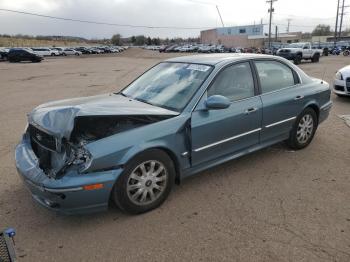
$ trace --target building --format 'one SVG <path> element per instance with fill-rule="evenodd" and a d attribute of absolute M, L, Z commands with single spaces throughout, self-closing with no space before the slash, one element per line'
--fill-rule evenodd
<path fill-rule="evenodd" d="M 264 24 L 257 24 L 259 25 L 236 26 L 232 27 L 228 27 L 216 28 L 208 30 L 201 31 L 200 34 L 201 43 L 206 44 L 212 44 L 216 45 L 221 44 L 227 47 L 247 47 L 245 48 L 255 47 L 257 48 L 264 47 L 268 41 L 268 35 L 264 31 Z M 271 35 L 271 41 L 285 44 L 286 43 L 298 42 L 301 40 L 302 34 L 301 32 L 296 32 L 292 33 L 284 33 L 276 35 L 274 34 Z"/>
<path fill-rule="evenodd" d="M 237 26 L 231 27 L 227 27 L 217 28 L 201 31 L 200 34 L 201 43 L 206 44 L 214 44 L 216 45 L 221 44 L 227 47 L 248 47 L 248 36 L 254 36 L 263 35 L 263 31 L 264 27 L 262 23 L 257 25 Z"/>

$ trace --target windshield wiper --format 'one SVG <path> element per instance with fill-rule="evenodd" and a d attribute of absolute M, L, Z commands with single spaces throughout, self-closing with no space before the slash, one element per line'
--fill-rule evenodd
<path fill-rule="evenodd" d="M 118 94 L 128 98 L 130 97 L 125 94 L 121 92 L 119 93 L 115 93 L 113 94 Z"/>

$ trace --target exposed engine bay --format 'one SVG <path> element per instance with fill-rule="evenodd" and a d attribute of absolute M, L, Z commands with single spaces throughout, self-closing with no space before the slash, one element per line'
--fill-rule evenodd
<path fill-rule="evenodd" d="M 88 143 L 92 141 L 98 140 L 121 132 L 140 127 L 145 125 L 154 123 L 171 117 L 172 116 L 160 115 L 162 116 L 152 115 L 139 116 L 91 116 L 77 117 L 75 120 L 74 128 L 71 135 L 70 141 L 75 144 L 83 145 Z"/>
<path fill-rule="evenodd" d="M 84 164 L 90 161 L 91 157 L 89 153 L 84 147 L 84 145 L 103 138 L 111 136 L 115 134 L 167 119 L 174 116 L 168 115 L 145 115 L 119 116 L 81 116 L 75 118 L 73 130 L 69 139 L 64 138 L 60 140 L 54 136 L 33 125 L 29 125 L 28 130 L 33 150 L 39 161 L 39 166 L 49 177 L 56 178 L 63 176 L 66 170 L 74 165 L 78 169 Z"/>

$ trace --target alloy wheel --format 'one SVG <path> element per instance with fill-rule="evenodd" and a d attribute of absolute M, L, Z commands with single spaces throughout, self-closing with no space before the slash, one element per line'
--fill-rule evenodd
<path fill-rule="evenodd" d="M 131 202 L 137 205 L 141 205 L 141 206 L 150 204 L 157 200 L 161 196 L 165 189 L 168 181 L 168 176 L 167 171 L 165 167 L 161 162 L 154 160 L 150 160 L 142 163 L 135 168 L 132 172 L 128 179 L 127 186 L 127 194 Z"/>
<path fill-rule="evenodd" d="M 300 144 L 304 144 L 309 140 L 312 135 L 314 127 L 313 118 L 310 114 L 307 114 L 303 116 L 300 121 L 297 130 L 297 139 Z"/>

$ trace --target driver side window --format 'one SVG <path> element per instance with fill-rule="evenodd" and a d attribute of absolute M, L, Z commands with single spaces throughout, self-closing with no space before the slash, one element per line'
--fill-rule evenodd
<path fill-rule="evenodd" d="M 248 98 L 254 96 L 254 82 L 249 62 L 243 62 L 245 63 L 235 64 L 227 67 L 220 72 L 210 87 L 208 91 L 208 97 L 214 95 L 221 95 L 226 97 L 232 101 Z"/>

